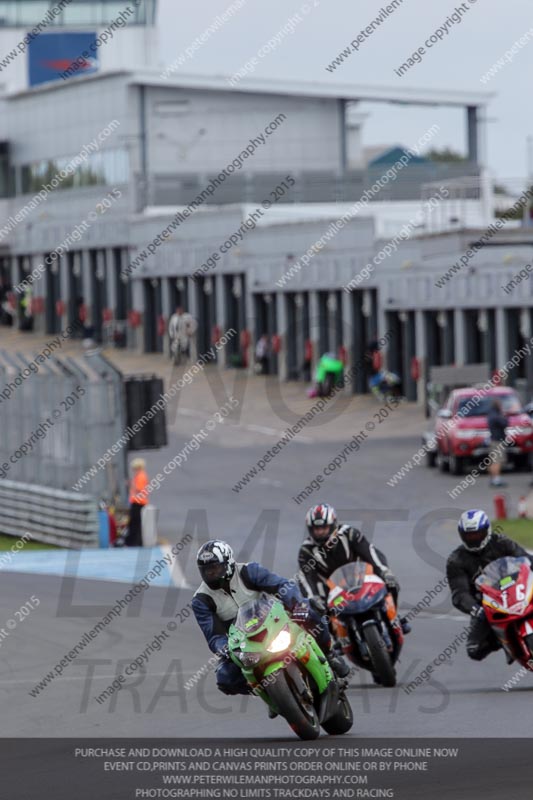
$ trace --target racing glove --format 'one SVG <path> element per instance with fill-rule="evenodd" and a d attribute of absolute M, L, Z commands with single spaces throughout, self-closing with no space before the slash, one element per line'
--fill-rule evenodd
<path fill-rule="evenodd" d="M 308 602 L 304 602 L 295 605 L 290 612 L 291 620 L 298 622 L 303 622 L 307 621 L 309 617 L 310 608 Z"/>
<path fill-rule="evenodd" d="M 389 591 L 393 592 L 397 595 L 400 589 L 400 586 L 398 581 L 394 574 L 389 570 L 383 573 L 383 579 Z"/>
<path fill-rule="evenodd" d="M 470 615 L 473 620 L 481 620 L 485 618 L 485 612 L 483 608 L 479 604 L 474 604 L 470 611 Z"/>
<path fill-rule="evenodd" d="M 230 660 L 229 648 L 228 644 L 227 637 L 225 642 L 218 650 L 215 655 L 221 661 Z"/>
<path fill-rule="evenodd" d="M 309 599 L 309 604 L 314 611 L 321 617 L 326 616 L 328 613 L 327 605 L 323 599 L 319 597 L 313 597 Z"/>

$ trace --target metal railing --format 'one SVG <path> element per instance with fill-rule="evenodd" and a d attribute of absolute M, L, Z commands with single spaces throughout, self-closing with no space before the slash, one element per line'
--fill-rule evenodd
<path fill-rule="evenodd" d="M 282 203 L 355 202 L 394 164 L 378 164 L 359 170 L 350 170 L 343 174 L 330 171 L 306 171 L 286 170 L 282 172 L 235 173 L 216 188 L 214 192 L 204 200 L 205 204 L 259 203 L 268 198 L 270 193 L 286 176 L 289 171 L 295 180 L 295 185 L 278 201 Z M 374 194 L 371 201 L 421 200 L 423 184 L 436 181 L 448 181 L 463 176 L 479 177 L 479 166 L 470 162 L 449 163 L 429 162 L 424 164 L 410 164 L 400 171 L 396 177 Z M 198 197 L 216 175 L 207 172 L 167 175 L 151 174 L 145 184 L 138 175 L 136 179 L 138 201 L 137 206 L 185 206 Z"/>

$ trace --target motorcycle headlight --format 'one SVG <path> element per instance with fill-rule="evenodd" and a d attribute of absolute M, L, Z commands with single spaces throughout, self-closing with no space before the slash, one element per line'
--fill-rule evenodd
<path fill-rule="evenodd" d="M 267 649 L 269 653 L 277 653 L 286 650 L 290 646 L 291 640 L 291 636 L 288 628 L 283 628 L 274 639 L 271 643 Z"/>
<path fill-rule="evenodd" d="M 259 653 L 239 652 L 238 656 L 244 668 L 249 668 L 255 666 L 260 660 L 261 656 Z"/>

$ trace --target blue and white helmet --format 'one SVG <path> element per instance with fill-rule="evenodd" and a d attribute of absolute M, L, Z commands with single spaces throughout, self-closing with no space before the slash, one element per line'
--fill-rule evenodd
<path fill-rule="evenodd" d="M 461 539 L 466 549 L 473 552 L 478 552 L 484 549 L 489 542 L 492 535 L 490 520 L 483 510 L 470 510 L 463 513 L 460 518 L 458 526 L 458 531 Z"/>

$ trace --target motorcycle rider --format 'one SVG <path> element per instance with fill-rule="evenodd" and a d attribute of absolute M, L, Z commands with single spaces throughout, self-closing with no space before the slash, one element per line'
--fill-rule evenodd
<path fill-rule="evenodd" d="M 480 661 L 501 647 L 486 618 L 484 610 L 480 604 L 481 596 L 475 584 L 475 580 L 486 566 L 493 561 L 503 557 L 529 557 L 528 553 L 518 544 L 504 535 L 492 531 L 489 519 L 484 510 L 468 510 L 461 515 L 458 525 L 458 530 L 462 544 L 451 553 L 447 561 L 446 569 L 453 605 L 462 612 L 471 616 L 471 621 L 466 646 L 467 654 L 471 659 Z"/>
<path fill-rule="evenodd" d="M 220 662 L 216 670 L 217 687 L 225 694 L 249 694 L 249 688 L 239 667 L 230 660 L 227 648 L 227 634 L 231 623 L 235 620 L 239 608 L 248 602 L 259 597 L 262 592 L 278 596 L 285 607 L 307 630 L 314 629 L 316 639 L 334 672 L 340 677 L 345 677 L 349 671 L 348 665 L 331 650 L 331 639 L 329 631 L 307 600 L 303 598 L 295 582 L 278 576 L 255 562 L 236 563 L 231 546 L 220 540 L 210 540 L 200 547 L 197 554 L 197 563 L 202 581 L 192 599 L 192 610 L 212 652 L 219 656 Z"/>
<path fill-rule="evenodd" d="M 374 548 L 360 531 L 346 524 L 339 526 L 335 509 L 327 503 L 320 503 L 310 508 L 306 515 L 307 538 L 303 542 L 298 553 L 299 573 L 299 581 L 303 591 L 307 597 L 314 597 L 319 605 L 322 613 L 326 614 L 328 591 L 327 580 L 336 569 L 359 559 L 372 565 L 375 573 L 383 579 L 397 606 L 400 585 L 390 569 L 383 554 Z M 410 626 L 404 618 L 400 619 L 404 633 L 410 632 Z"/>

